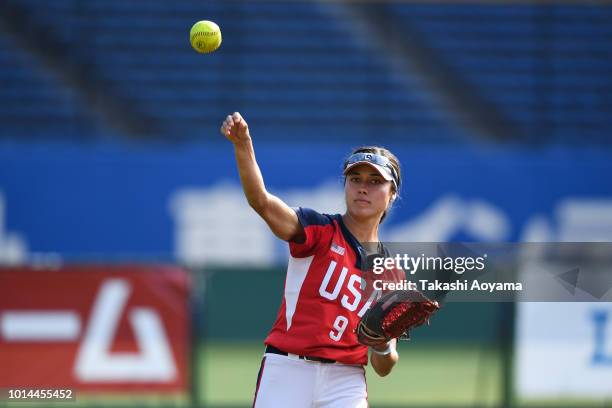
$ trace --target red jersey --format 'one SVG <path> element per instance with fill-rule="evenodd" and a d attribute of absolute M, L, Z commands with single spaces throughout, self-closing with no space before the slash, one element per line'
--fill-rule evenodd
<path fill-rule="evenodd" d="M 288 353 L 332 359 L 347 364 L 367 364 L 367 347 L 358 342 L 355 331 L 360 319 L 378 294 L 370 288 L 364 287 L 368 277 L 366 252 L 359 242 L 344 225 L 341 215 L 320 214 L 313 210 L 305 208 L 297 208 L 296 212 L 299 220 L 304 229 L 306 240 L 302 243 L 289 243 L 290 253 L 283 299 L 277 318 L 265 342 Z M 397 281 L 400 277 L 395 271 L 390 271 L 395 276 L 389 277 L 387 271 L 380 279 Z"/>

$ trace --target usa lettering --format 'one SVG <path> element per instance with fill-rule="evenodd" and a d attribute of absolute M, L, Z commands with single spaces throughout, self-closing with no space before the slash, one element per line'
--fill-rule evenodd
<path fill-rule="evenodd" d="M 345 294 L 340 298 L 340 305 L 349 312 L 356 312 L 362 299 L 362 294 L 360 288 L 361 278 L 357 275 L 351 275 L 347 281 L 348 267 L 343 267 L 337 273 L 337 262 L 331 261 L 329 266 L 319 288 L 319 294 L 324 298 L 333 301 L 337 299 L 344 286 L 352 296 Z M 348 325 L 348 317 L 339 314 L 332 325 L 333 329 L 329 333 L 330 338 L 335 341 L 339 341 Z M 366 301 L 357 314 L 358 317 L 362 317 L 370 306 L 378 293 L 374 290 L 369 299 Z M 338 276 L 334 285 L 332 278 Z"/>

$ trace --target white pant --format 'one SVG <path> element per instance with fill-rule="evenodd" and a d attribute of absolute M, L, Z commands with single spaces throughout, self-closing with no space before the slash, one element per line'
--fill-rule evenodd
<path fill-rule="evenodd" d="M 302 360 L 293 355 L 288 356 L 266 353 L 262 362 L 253 408 L 282 408 L 286 407 L 299 408 L 323 407 L 328 408 L 368 408 L 365 374 L 364 366 L 345 365 L 340 363 L 330 364 Z"/>

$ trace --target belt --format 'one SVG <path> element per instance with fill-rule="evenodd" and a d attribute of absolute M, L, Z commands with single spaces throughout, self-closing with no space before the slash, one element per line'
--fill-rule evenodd
<path fill-rule="evenodd" d="M 267 353 L 276 354 L 286 356 L 293 356 L 297 357 L 306 361 L 310 361 L 323 363 L 328 364 L 333 364 L 337 361 L 330 359 L 310 356 L 306 356 L 291 354 L 283 351 L 271 345 L 267 345 L 265 351 Z"/>

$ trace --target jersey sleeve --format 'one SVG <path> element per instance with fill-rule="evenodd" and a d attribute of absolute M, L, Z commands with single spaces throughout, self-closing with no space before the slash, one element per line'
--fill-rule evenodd
<path fill-rule="evenodd" d="M 326 242 L 329 246 L 333 233 L 333 225 L 330 217 L 319 213 L 309 208 L 298 207 L 293 208 L 297 215 L 298 219 L 304 230 L 305 236 L 305 241 L 301 243 L 289 242 L 290 255 L 296 258 L 302 258 L 310 256 L 325 247 Z"/>

